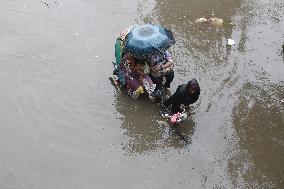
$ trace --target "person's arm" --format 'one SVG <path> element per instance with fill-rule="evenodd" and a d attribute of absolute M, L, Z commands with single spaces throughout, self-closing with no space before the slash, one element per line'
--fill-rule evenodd
<path fill-rule="evenodd" d="M 166 61 L 161 67 L 162 69 L 166 69 L 172 67 L 173 65 L 173 58 L 171 54 L 167 51 L 166 50 L 164 57 Z"/>
<path fill-rule="evenodd" d="M 169 61 L 165 63 L 166 64 L 161 65 L 161 69 L 166 69 L 172 66 L 173 64 L 174 63 Z"/>
<path fill-rule="evenodd" d="M 193 97 L 190 104 L 196 103 L 195 102 L 198 100 L 200 93 L 199 91 L 196 95 L 196 96 Z"/>
<path fill-rule="evenodd" d="M 179 88 L 179 86 L 176 91 L 171 97 L 164 101 L 163 105 L 167 107 L 168 106 L 175 103 L 175 101 L 176 103 L 179 97 L 179 92 L 178 94 Z"/>

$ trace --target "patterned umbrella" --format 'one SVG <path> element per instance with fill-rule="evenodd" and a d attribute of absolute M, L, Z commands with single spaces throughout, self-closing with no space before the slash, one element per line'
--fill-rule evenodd
<path fill-rule="evenodd" d="M 133 29 L 130 32 L 127 36 L 125 46 L 125 51 L 128 52 L 132 53 L 135 57 L 143 59 L 155 54 L 163 53 L 169 48 L 173 45 L 175 44 L 175 40 L 171 31 L 163 27 L 149 24 L 145 24 L 147 25 L 137 26 Z"/>

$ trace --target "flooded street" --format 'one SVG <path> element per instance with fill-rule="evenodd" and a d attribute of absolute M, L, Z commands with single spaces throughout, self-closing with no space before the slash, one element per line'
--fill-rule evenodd
<path fill-rule="evenodd" d="M 156 188 L 170 189 L 207 188 L 284 188 L 284 56 L 281 48 L 284 43 L 284 0 L 127 0 L 107 0 L 103 1 L 85 0 L 2 0 L 0 4 L 0 173 L 0 189 L 50 189 L 129 188 L 133 189 Z M 195 77 L 199 81 L 202 91 L 199 99 L 190 109 L 192 116 L 180 126 L 189 143 L 185 145 L 176 134 L 171 132 L 167 126 L 159 125 L 158 121 L 163 120 L 158 107 L 143 99 L 135 101 L 125 95 L 118 94 L 107 77 L 112 76 L 114 56 L 114 43 L 119 32 L 128 25 L 150 23 L 162 25 L 172 30 L 177 42 L 169 51 L 173 53 L 175 77 L 170 89 L 173 93 L 177 86 Z M 204 17 L 208 18 L 213 16 L 224 19 L 224 24 L 218 27 L 205 23 L 194 23 L 197 18 Z M 236 45 L 230 46 L 226 45 L 228 39 L 235 39 Z"/>

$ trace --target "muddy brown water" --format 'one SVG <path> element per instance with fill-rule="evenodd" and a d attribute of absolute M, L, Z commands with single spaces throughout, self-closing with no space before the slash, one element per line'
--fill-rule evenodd
<path fill-rule="evenodd" d="M 73 0 L 2 0 L 0 4 L 0 163 L 0 189 L 102 188 L 284 188 L 284 66 L 282 48 L 284 41 L 284 2 L 280 0 L 166 0 L 141 0 L 137 1 L 121 0 L 92 1 L 88 0 L 77 1 Z M 186 82 L 194 76 L 200 83 L 202 91 L 200 98 L 190 109 L 192 116 L 180 128 L 190 143 L 186 145 L 166 127 L 156 122 L 162 119 L 158 107 L 142 99 L 135 101 L 124 95 L 118 94 L 108 79 L 113 69 L 111 63 L 114 59 L 114 42 L 118 33 L 127 25 L 152 23 L 166 26 L 173 31 L 177 42 L 171 49 L 175 62 L 175 79 L 171 87 L 172 93 L 179 84 Z M 209 24 L 194 24 L 196 18 L 211 16 L 224 19 L 224 26 L 216 27 Z M 225 43 L 228 38 L 236 40 L 236 45 L 229 47 Z"/>

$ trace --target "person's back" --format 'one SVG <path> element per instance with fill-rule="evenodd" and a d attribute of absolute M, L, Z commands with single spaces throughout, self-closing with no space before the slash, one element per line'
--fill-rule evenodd
<path fill-rule="evenodd" d="M 151 69 L 150 76 L 155 84 L 157 84 L 157 89 L 160 89 L 163 85 L 163 77 L 167 78 L 166 79 L 166 81 L 164 85 L 166 88 L 170 88 L 170 85 L 174 78 L 173 63 L 173 59 L 171 54 L 167 51 L 162 54 L 158 54 L 149 56 L 147 62 L 148 60 Z"/>
<path fill-rule="evenodd" d="M 172 106 L 172 113 L 176 113 L 180 111 L 180 107 L 182 104 L 186 106 L 187 106 L 194 103 L 198 100 L 200 93 L 200 88 L 198 83 L 196 79 L 191 79 L 187 84 L 179 85 L 175 93 L 163 103 L 165 107 L 166 106 Z"/>

